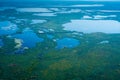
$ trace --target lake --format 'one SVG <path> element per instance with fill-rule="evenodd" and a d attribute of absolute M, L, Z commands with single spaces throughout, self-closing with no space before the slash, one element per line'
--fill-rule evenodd
<path fill-rule="evenodd" d="M 22 46 L 25 47 L 30 47 L 28 48 L 35 47 L 36 43 L 41 42 L 45 39 L 41 38 L 39 38 L 31 29 L 27 28 L 23 30 L 25 31 L 22 32 L 22 34 L 17 34 L 12 37 L 17 38 L 23 40 Z"/>
<path fill-rule="evenodd" d="M 120 22 L 113 20 L 71 20 L 71 22 L 63 24 L 64 30 L 73 31 L 81 32 L 86 33 L 91 33 L 100 32 L 110 34 L 114 33 L 112 34 L 117 33 L 115 34 L 120 33 Z"/>
<path fill-rule="evenodd" d="M 72 38 L 65 38 L 57 40 L 57 47 L 55 48 L 59 49 L 68 48 L 73 48 L 79 45 L 79 40 Z"/>
<path fill-rule="evenodd" d="M 3 42 L 1 38 L 0 40 L 0 47 L 4 46 L 3 45 Z"/>
<path fill-rule="evenodd" d="M 0 22 L 0 35 L 5 35 L 12 34 L 16 32 L 18 30 L 17 25 L 14 24 L 9 21 L 4 21 Z"/>

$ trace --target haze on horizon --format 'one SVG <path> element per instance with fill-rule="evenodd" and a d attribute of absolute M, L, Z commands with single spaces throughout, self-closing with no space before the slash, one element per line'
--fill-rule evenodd
<path fill-rule="evenodd" d="M 43 1 L 120 1 L 120 0 L 4 0 L 0 1 L 1 2 L 27 2 L 25 1 L 29 2 L 33 1 L 31 2 L 35 2 L 40 1 L 38 2 Z"/>

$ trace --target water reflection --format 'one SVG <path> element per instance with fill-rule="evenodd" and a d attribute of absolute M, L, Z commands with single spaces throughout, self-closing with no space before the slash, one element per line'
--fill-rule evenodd
<path fill-rule="evenodd" d="M 14 38 L 17 38 L 22 40 L 23 42 L 22 46 L 26 47 L 30 47 L 30 48 L 35 46 L 37 44 L 35 43 L 41 42 L 45 39 L 41 38 L 39 38 L 33 31 L 28 28 L 26 28 L 23 32 L 22 34 L 18 34 L 14 35 Z"/>
<path fill-rule="evenodd" d="M 63 23 L 64 30 L 73 31 L 81 32 L 88 33 L 102 32 L 105 33 L 120 33 L 120 22 L 113 20 L 71 20 L 71 22 L 64 24 Z"/>
<path fill-rule="evenodd" d="M 18 28 L 17 27 L 17 26 L 9 21 L 4 21 L 0 22 L 0 35 L 6 35 L 11 34 L 16 32 Z"/>
<path fill-rule="evenodd" d="M 54 36 L 50 34 L 47 34 L 47 38 L 52 39 Z"/>
<path fill-rule="evenodd" d="M 2 39 L 0 39 L 0 47 L 4 46 L 3 45 Z"/>
<path fill-rule="evenodd" d="M 79 40 L 72 38 L 62 38 L 64 39 L 57 40 L 57 47 L 55 48 L 60 49 L 67 47 L 65 48 L 73 48 L 79 45 Z"/>

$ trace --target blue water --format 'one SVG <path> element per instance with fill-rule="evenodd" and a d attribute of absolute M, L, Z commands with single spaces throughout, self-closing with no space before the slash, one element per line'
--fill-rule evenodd
<path fill-rule="evenodd" d="M 120 22 L 113 20 L 71 20 L 71 22 L 64 24 L 63 23 L 64 29 L 64 30 L 73 31 L 81 32 L 86 33 L 91 33 L 100 32 L 110 34 L 115 34 L 120 33 Z"/>
<path fill-rule="evenodd" d="M 39 38 L 33 31 L 28 28 L 26 28 L 23 32 L 22 34 L 17 34 L 12 37 L 16 38 L 24 40 L 23 41 L 23 47 L 27 47 L 32 48 L 30 47 L 35 47 L 36 43 L 44 41 L 44 39 L 43 38 Z"/>
<path fill-rule="evenodd" d="M 3 43 L 1 38 L 0 41 L 0 47 L 3 46 Z"/>
<path fill-rule="evenodd" d="M 8 21 L 3 21 L 1 22 L 0 23 L 0 35 L 6 35 L 15 33 L 17 30 L 18 29 L 16 25 Z"/>
<path fill-rule="evenodd" d="M 49 34 L 47 34 L 47 38 L 51 39 L 55 36 Z"/>
<path fill-rule="evenodd" d="M 79 40 L 72 38 L 62 38 L 64 39 L 57 40 L 57 48 L 56 46 L 57 49 L 68 48 L 73 48 L 79 45 Z"/>
<path fill-rule="evenodd" d="M 44 0 L 46 1 L 36 0 L 38 1 L 34 0 L 31 1 L 27 0 L 26 1 L 16 0 L 12 1 L 8 0 L 10 1 L 2 0 L 0 2 L 0 4 L 1 2 L 0 7 L 5 7 L 3 6 L 7 7 L 6 6 L 11 7 L 15 6 L 13 7 L 34 7 L 32 6 L 37 7 L 52 7 L 67 6 L 73 5 L 84 4 L 92 4 L 90 5 L 95 4 L 102 4 L 106 5 L 102 7 L 98 7 L 101 9 L 114 9 L 112 10 L 118 9 L 116 10 L 120 9 L 120 5 L 119 7 L 120 3 L 118 2 L 110 1 L 112 2 L 110 2 L 102 0 L 98 2 L 99 1 L 95 2 L 97 1 L 88 1 L 90 0 L 86 1 L 81 0 L 83 1 L 75 1 L 77 0 L 73 1 L 67 1 L 63 2 L 65 1 L 61 1 L 55 0 L 57 1 L 53 0 L 55 1 L 50 0 L 52 1 L 49 0 L 49 1 Z M 96 7 L 92 8 L 94 7 L 90 8 L 92 7 L 88 7 L 83 9 L 97 9 L 99 8 L 97 7 Z M 80 8 L 82 9 L 84 8 Z"/>

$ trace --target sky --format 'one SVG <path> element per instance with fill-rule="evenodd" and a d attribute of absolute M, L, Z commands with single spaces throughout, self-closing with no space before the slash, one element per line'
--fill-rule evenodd
<path fill-rule="evenodd" d="M 0 0 L 0 2 L 15 2 L 13 1 L 17 2 L 21 2 L 22 1 L 22 2 L 26 1 L 30 2 L 28 1 L 37 1 L 35 2 L 40 1 L 120 1 L 120 0 L 4 0 Z"/>

